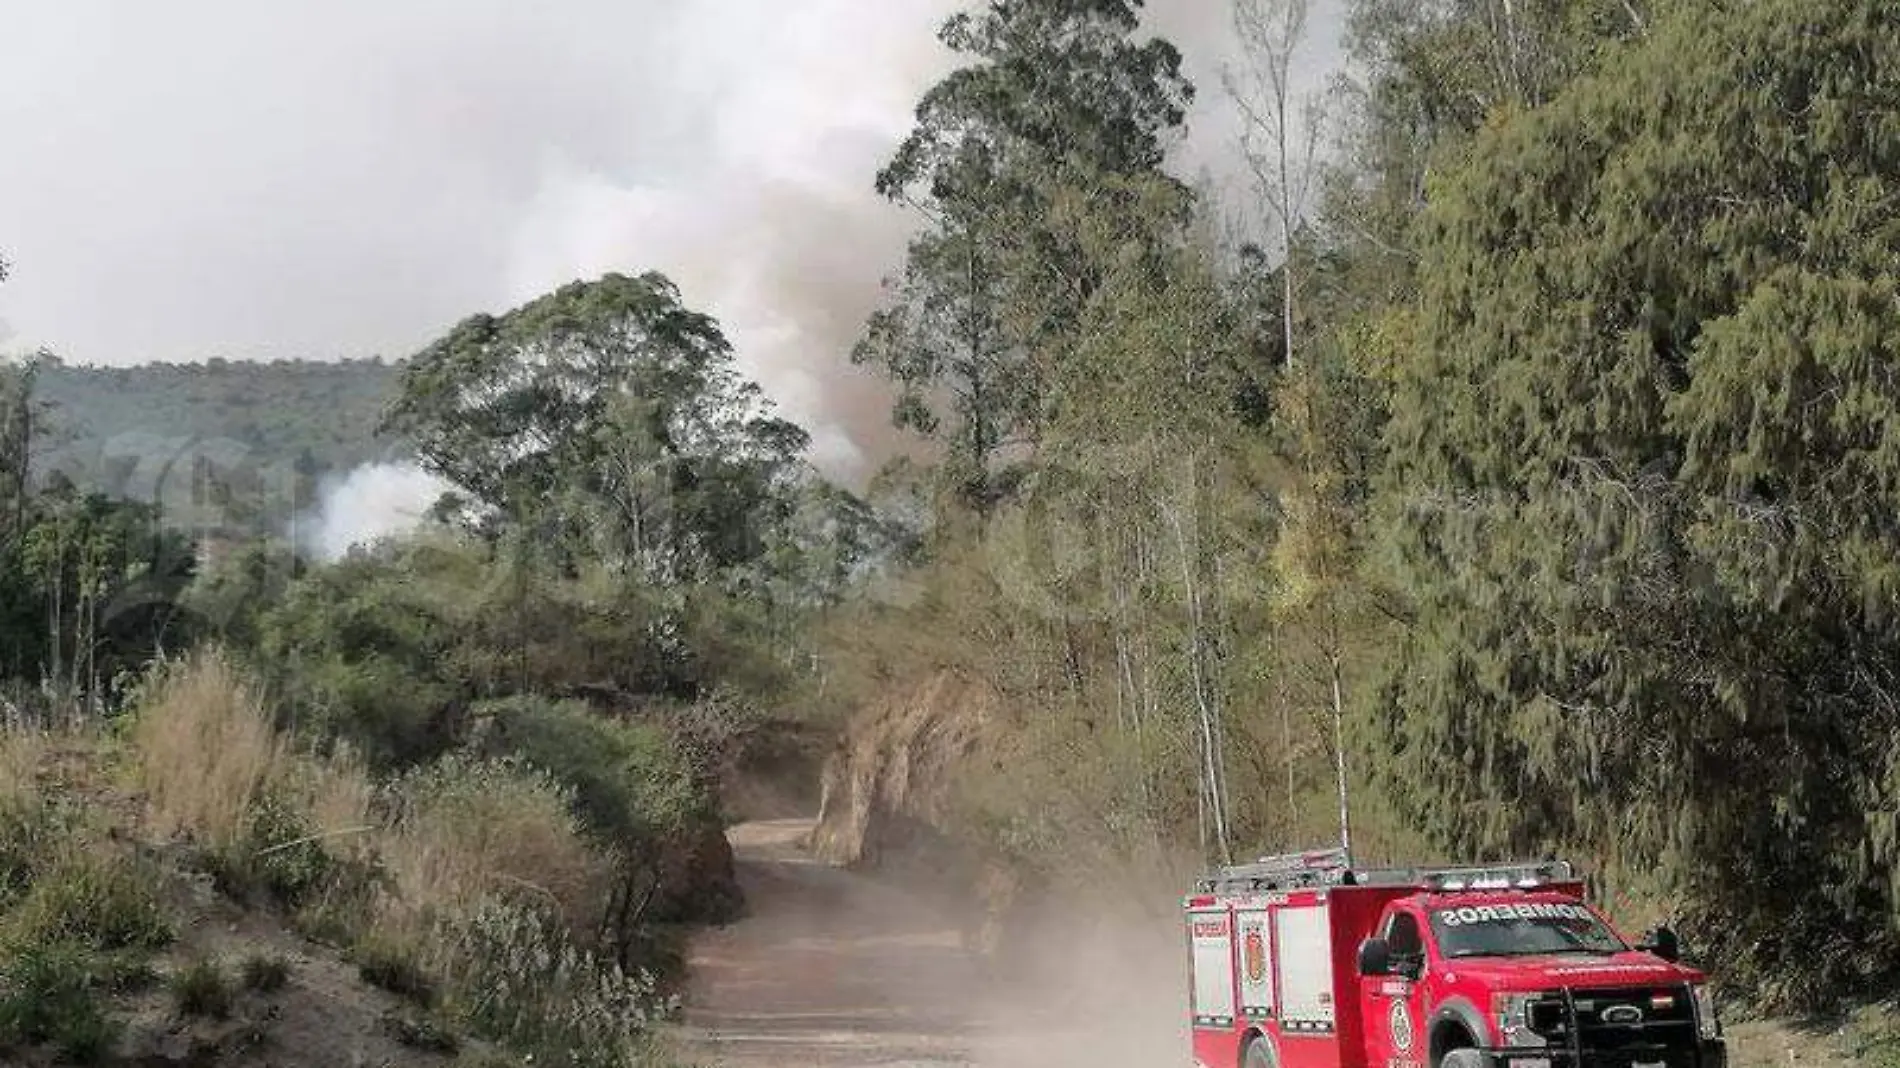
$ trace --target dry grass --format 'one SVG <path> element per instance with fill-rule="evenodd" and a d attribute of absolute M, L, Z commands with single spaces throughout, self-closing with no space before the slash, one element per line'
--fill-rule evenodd
<path fill-rule="evenodd" d="M 586 950 L 612 885 L 613 864 L 584 840 L 570 793 L 548 776 L 518 763 L 453 756 L 377 788 L 360 761 L 346 753 L 320 759 L 295 748 L 276 732 L 255 691 L 227 659 L 211 651 L 170 667 L 157 679 L 132 731 L 134 759 L 159 834 L 184 834 L 222 859 L 238 888 L 262 884 L 299 913 L 300 920 L 350 945 L 366 979 L 427 999 L 439 992 L 471 1026 L 540 1050 L 596 1045 L 613 1056 L 598 1063 L 624 1064 L 641 1039 L 652 991 L 643 981 L 603 968 Z M 549 995 L 578 1005 L 557 1021 L 542 1002 Z"/>
<path fill-rule="evenodd" d="M 353 828 L 366 825 L 375 792 L 367 770 L 354 753 L 344 749 L 323 762 L 304 765 L 303 790 L 299 795 L 317 831 L 332 839 L 345 835 Z M 347 840 L 339 839 L 339 844 L 348 845 Z"/>
<path fill-rule="evenodd" d="M 590 921 L 605 890 L 610 868 L 583 840 L 567 793 L 545 776 L 511 764 L 452 758 L 402 779 L 394 787 L 402 802 L 399 817 L 383 833 L 377 845 L 394 886 L 394 896 L 384 901 L 379 919 L 386 928 L 415 938 L 437 917 L 467 914 L 494 893 L 526 893 L 553 906 L 572 927 Z"/>
<path fill-rule="evenodd" d="M 214 848 L 227 848 L 242 839 L 247 829 L 247 816 L 267 785 L 286 768 L 287 750 L 252 688 L 222 653 L 212 649 L 162 669 L 150 697 L 142 708 L 132 734 L 142 786 L 148 793 L 153 830 L 161 834 L 185 833 Z"/>
<path fill-rule="evenodd" d="M 588 915 L 603 889 L 608 867 L 583 841 L 567 793 L 544 775 L 509 764 L 451 758 L 392 784 L 399 803 L 393 820 L 378 821 L 371 816 L 375 789 L 362 764 L 347 752 L 321 760 L 293 751 L 276 731 L 254 690 L 225 657 L 212 650 L 166 670 L 140 714 L 132 735 L 143 785 L 149 794 L 155 828 L 161 833 L 183 832 L 214 849 L 246 844 L 255 812 L 266 797 L 287 806 L 331 855 L 377 856 L 392 880 L 391 891 L 378 898 L 370 925 L 392 934 L 421 937 L 435 917 L 471 910 L 481 898 L 497 891 L 524 891 L 543 897 L 571 920 Z"/>
<path fill-rule="evenodd" d="M 46 741 L 43 735 L 33 731 L 0 731 L 0 802 L 29 801 L 38 795 L 38 773 L 46 748 Z"/>

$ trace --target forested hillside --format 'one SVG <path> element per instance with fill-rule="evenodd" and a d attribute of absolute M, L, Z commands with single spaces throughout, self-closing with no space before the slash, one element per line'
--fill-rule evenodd
<path fill-rule="evenodd" d="M 395 445 L 375 434 L 383 406 L 391 400 L 398 367 L 380 360 L 244 362 L 212 359 L 202 363 L 104 367 L 66 365 L 55 360 L 42 365 L 36 382 L 39 397 L 50 406 L 49 443 L 53 448 L 41 463 L 70 473 L 115 470 L 114 462 L 147 455 L 156 447 L 233 443 L 248 451 L 253 464 L 321 475 L 388 458 Z"/>
<path fill-rule="evenodd" d="M 377 431 L 383 408 L 392 400 L 398 367 L 378 360 L 244 362 L 212 359 L 203 363 L 105 367 L 70 366 L 53 357 L 36 364 L 34 385 L 39 404 L 32 474 L 37 483 L 68 482 L 79 491 L 150 505 L 165 526 L 233 536 L 286 535 L 293 517 L 304 516 L 319 503 L 324 483 L 366 465 L 408 456 L 407 443 Z"/>

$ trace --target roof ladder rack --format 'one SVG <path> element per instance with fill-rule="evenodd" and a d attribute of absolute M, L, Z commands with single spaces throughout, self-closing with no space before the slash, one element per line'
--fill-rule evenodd
<path fill-rule="evenodd" d="M 1344 848 L 1329 849 L 1263 857 L 1251 863 L 1222 867 L 1200 881 L 1200 892 L 1235 892 L 1308 888 L 1342 884 L 1350 871 L 1350 858 Z"/>

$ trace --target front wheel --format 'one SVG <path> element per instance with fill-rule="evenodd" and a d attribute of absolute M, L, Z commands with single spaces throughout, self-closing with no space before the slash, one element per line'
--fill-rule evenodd
<path fill-rule="evenodd" d="M 1440 1068 L 1484 1068 L 1484 1060 L 1482 1055 L 1477 1049 L 1469 1048 L 1462 1048 L 1448 1052 L 1440 1062 Z"/>
<path fill-rule="evenodd" d="M 1268 1042 L 1264 1040 L 1258 1040 L 1248 1045 L 1243 1060 L 1243 1068 L 1276 1068 L 1275 1060 Z"/>

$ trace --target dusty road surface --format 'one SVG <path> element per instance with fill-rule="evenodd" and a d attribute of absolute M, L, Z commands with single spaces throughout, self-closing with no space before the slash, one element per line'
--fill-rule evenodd
<path fill-rule="evenodd" d="M 689 959 L 693 978 L 682 1038 L 694 1063 L 734 1066 L 873 1066 L 969 1064 L 967 1041 L 974 1025 L 972 1000 L 980 985 L 954 922 L 903 890 L 813 860 L 800 848 L 812 825 L 807 819 L 743 824 L 730 833 L 750 914 L 735 925 L 700 936 Z"/>
<path fill-rule="evenodd" d="M 1026 956 L 1034 963 L 1011 975 L 990 974 L 966 954 L 954 910 L 878 877 L 840 870 L 812 859 L 801 848 L 812 822 L 788 820 L 741 825 L 730 832 L 750 912 L 731 927 L 702 934 L 689 957 L 693 978 L 680 1037 L 689 1064 L 731 1068 L 875 1068 L 1154 1068 L 1182 1063 L 1186 1048 L 1184 990 L 1173 927 L 1164 921 L 1143 938 L 1123 923 L 1052 925 L 1047 947 L 1035 946 Z"/>

